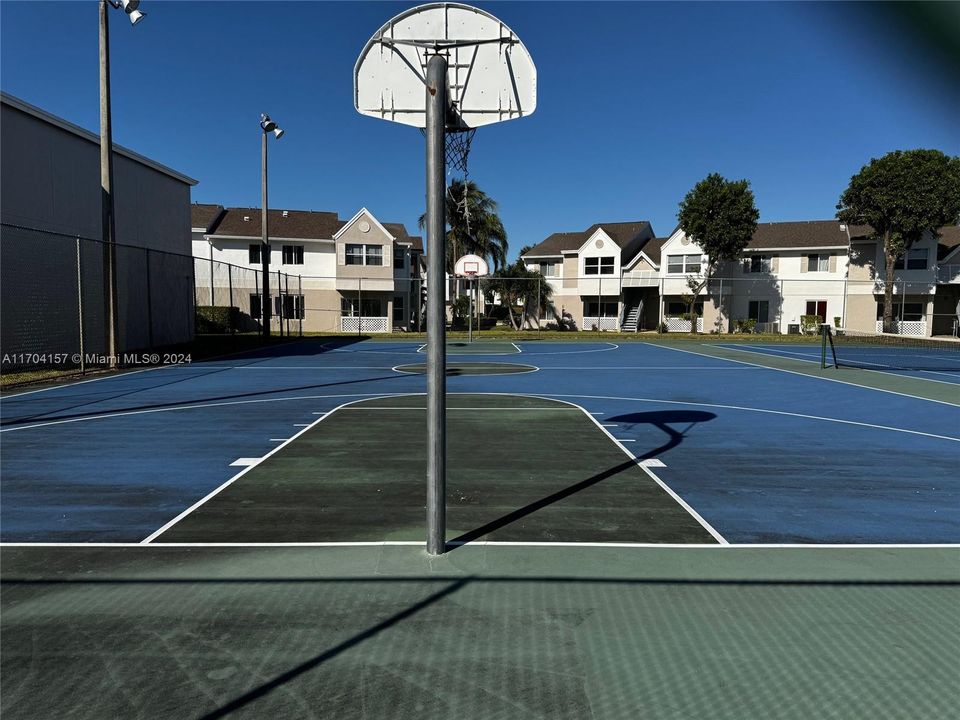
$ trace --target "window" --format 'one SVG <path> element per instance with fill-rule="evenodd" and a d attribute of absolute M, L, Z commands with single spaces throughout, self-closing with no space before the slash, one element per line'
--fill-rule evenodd
<path fill-rule="evenodd" d="M 820 324 L 826 322 L 827 310 L 827 301 L 806 301 L 806 310 L 805 315 L 810 316 L 818 316 Z"/>
<path fill-rule="evenodd" d="M 584 317 L 618 317 L 618 302 L 603 302 L 599 303 L 594 301 L 584 303 Z"/>
<path fill-rule="evenodd" d="M 750 255 L 745 261 L 745 272 L 750 273 L 767 273 L 771 272 L 771 260 L 770 256 L 762 255 Z"/>
<path fill-rule="evenodd" d="M 610 257 L 589 257 L 584 259 L 584 271 L 586 275 L 612 275 L 614 272 L 614 259 L 611 255 Z"/>
<path fill-rule="evenodd" d="M 301 319 L 305 317 L 304 310 L 304 295 L 283 294 L 281 298 L 282 317 L 289 319 Z"/>
<path fill-rule="evenodd" d="M 547 304 L 545 311 L 545 320 L 549 321 L 556 320 L 555 307 L 551 304 Z"/>
<path fill-rule="evenodd" d="M 670 301 L 666 303 L 665 310 L 665 315 L 670 316 L 681 316 L 687 314 L 689 311 L 689 307 L 686 303 L 679 301 Z M 703 301 L 695 302 L 694 309 L 698 316 L 702 316 L 703 312 Z"/>
<path fill-rule="evenodd" d="M 304 246 L 300 245 L 282 245 L 282 263 L 288 265 L 300 265 L 304 264 Z"/>
<path fill-rule="evenodd" d="M 369 317 L 381 317 L 385 315 L 383 308 L 383 301 L 379 298 L 363 298 L 358 302 L 356 297 L 351 298 L 342 298 L 342 315 L 350 317 L 358 316 Z"/>
<path fill-rule="evenodd" d="M 894 319 L 900 319 L 904 321 L 920 321 L 924 319 L 925 311 L 924 302 L 906 302 L 901 304 L 895 301 L 893 308 L 893 315 Z M 883 302 L 877 303 L 877 311 L 876 320 L 883 320 Z"/>
<path fill-rule="evenodd" d="M 251 318 L 258 319 L 261 317 L 261 308 L 262 296 L 259 294 L 250 294 L 249 298 L 250 300 L 250 314 Z"/>
<path fill-rule="evenodd" d="M 347 244 L 345 247 L 345 265 L 354 265 L 383 266 L 383 246 L 375 245 Z"/>
<path fill-rule="evenodd" d="M 925 248 L 907 250 L 906 257 L 906 265 L 904 262 L 904 256 L 901 256 L 896 260 L 894 268 L 898 270 L 908 269 L 909 270 L 923 270 L 927 268 L 928 256 L 928 250 Z"/>
<path fill-rule="evenodd" d="M 667 270 L 669 274 L 682 274 L 687 273 L 698 274 L 701 270 L 701 255 L 669 255 L 667 261 Z"/>
<path fill-rule="evenodd" d="M 261 251 L 262 243 L 249 244 L 249 264 L 253 264 L 257 265 L 262 264 Z M 267 246 L 268 254 L 270 251 L 270 245 Z"/>
<path fill-rule="evenodd" d="M 404 296 L 393 296 L 393 324 L 403 326 L 405 323 L 405 315 Z"/>
<path fill-rule="evenodd" d="M 379 245 L 365 245 L 365 256 L 366 260 L 365 264 L 369 266 L 383 266 L 383 247 Z"/>
<path fill-rule="evenodd" d="M 557 277 L 557 269 L 558 263 L 554 262 L 541 262 L 539 265 L 539 272 L 545 277 Z"/>
<path fill-rule="evenodd" d="M 405 259 L 406 251 L 403 246 L 396 246 L 394 249 L 394 260 L 393 265 L 394 269 L 403 269 L 405 266 Z"/>
<path fill-rule="evenodd" d="M 758 323 L 769 323 L 769 301 L 764 300 L 762 301 L 749 301 L 748 306 L 748 318 L 754 320 Z"/>
<path fill-rule="evenodd" d="M 830 256 L 827 254 L 812 254 L 807 256 L 807 272 L 828 272 Z"/>

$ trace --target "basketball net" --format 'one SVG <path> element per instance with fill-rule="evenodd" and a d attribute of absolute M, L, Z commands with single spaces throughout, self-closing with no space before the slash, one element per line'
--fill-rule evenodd
<path fill-rule="evenodd" d="M 444 137 L 445 145 L 445 162 L 448 181 L 447 192 L 454 204 L 458 213 L 464 218 L 468 237 L 472 236 L 468 192 L 469 174 L 468 159 L 473 138 L 476 132 L 476 128 L 467 128 L 461 129 L 448 127 L 445 131 Z M 450 180 L 455 171 L 462 176 L 463 193 L 461 199 L 454 196 Z M 421 133 L 425 135 L 425 130 L 421 128 Z"/>

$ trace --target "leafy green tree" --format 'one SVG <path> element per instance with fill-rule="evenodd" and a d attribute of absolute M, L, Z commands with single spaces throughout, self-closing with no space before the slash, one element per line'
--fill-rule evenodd
<path fill-rule="evenodd" d="M 446 269 L 452 275 L 456 259 L 465 254 L 476 254 L 486 259 L 494 271 L 507 265 L 508 240 L 506 232 L 497 212 L 498 204 L 472 182 L 455 181 L 448 187 L 446 197 L 447 244 Z M 418 221 L 421 230 L 425 229 L 426 217 L 424 213 Z"/>
<path fill-rule="evenodd" d="M 520 330 L 524 316 L 532 306 L 538 309 L 538 317 L 542 316 L 544 310 L 552 304 L 552 288 L 539 271 L 529 270 L 519 257 L 513 264 L 501 268 L 491 274 L 484 284 L 484 290 L 488 295 L 497 294 L 502 305 L 506 307 L 511 325 L 516 330 Z M 517 318 L 514 313 L 518 305 L 523 305 L 523 310 Z"/>
<path fill-rule="evenodd" d="M 695 307 L 698 296 L 709 283 L 713 273 L 720 262 L 738 260 L 754 234 L 759 216 L 748 180 L 730 181 L 714 172 L 696 184 L 679 204 L 678 218 L 680 226 L 687 235 L 699 245 L 708 257 L 706 268 L 702 268 L 700 274 L 688 276 L 687 283 L 690 293 L 683 296 L 688 305 L 692 332 L 696 332 L 696 312 Z"/>
<path fill-rule="evenodd" d="M 918 149 L 906 151 L 894 151 L 871 161 L 852 177 L 837 206 L 837 219 L 848 224 L 862 224 L 870 226 L 873 238 L 882 243 L 885 263 L 885 282 L 883 308 L 883 332 L 893 332 L 893 291 L 895 262 L 928 231 L 937 236 L 939 227 L 960 222 L 960 157 L 950 157 L 937 150 Z"/>

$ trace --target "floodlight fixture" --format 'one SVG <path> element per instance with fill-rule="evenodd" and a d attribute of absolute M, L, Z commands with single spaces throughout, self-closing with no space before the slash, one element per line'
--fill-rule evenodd
<path fill-rule="evenodd" d="M 284 131 L 278 127 L 276 123 L 271 120 L 269 116 L 265 114 L 261 114 L 261 121 L 260 123 L 261 127 L 265 133 L 270 132 L 274 133 L 275 137 L 278 139 L 282 137 L 284 133 Z"/>
<path fill-rule="evenodd" d="M 129 18 L 132 25 L 135 25 L 146 16 L 146 13 L 139 11 L 140 0 L 108 0 L 109 4 L 116 9 L 122 8 Z"/>

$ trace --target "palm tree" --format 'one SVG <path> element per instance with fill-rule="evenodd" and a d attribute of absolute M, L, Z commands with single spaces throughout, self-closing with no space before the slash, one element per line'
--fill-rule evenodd
<path fill-rule="evenodd" d="M 446 196 L 447 246 L 446 268 L 452 275 L 456 259 L 465 254 L 476 254 L 486 259 L 494 271 L 506 266 L 508 249 L 507 234 L 497 213 L 498 204 L 471 181 L 454 180 L 448 188 Z M 417 221 L 422 231 L 425 227 L 426 217 L 425 213 Z"/>
<path fill-rule="evenodd" d="M 516 330 L 521 329 L 524 317 L 528 316 L 531 308 L 537 308 L 536 316 L 539 320 L 545 310 L 552 305 L 552 287 L 538 271 L 528 270 L 522 260 L 518 258 L 513 265 L 503 267 L 491 275 L 484 289 L 491 297 L 495 294 L 499 296 L 501 304 L 507 308 L 508 316 L 512 326 Z M 515 318 L 513 309 L 520 305 L 524 309 L 519 314 L 520 318 Z"/>

